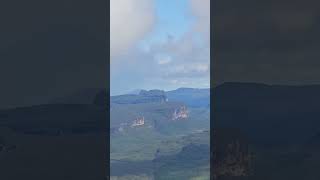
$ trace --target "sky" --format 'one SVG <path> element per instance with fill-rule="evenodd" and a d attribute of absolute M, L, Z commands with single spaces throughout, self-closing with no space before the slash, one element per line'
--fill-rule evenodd
<path fill-rule="evenodd" d="M 300 1 L 280 0 L 264 0 L 260 1 L 246 0 L 240 1 L 232 0 L 215 1 L 212 11 L 214 22 L 213 30 L 214 34 L 214 54 L 212 55 L 213 75 L 212 82 L 216 85 L 225 82 L 252 82 L 268 84 L 297 85 L 320 83 L 319 58 L 320 26 L 319 1 L 313 0 Z M 117 15 L 111 15 L 111 93 L 118 93 L 133 89 L 174 89 L 178 87 L 203 87 L 209 84 L 209 13 L 209 0 L 111 0 L 111 3 L 118 2 L 111 6 L 111 11 L 121 12 L 124 7 L 119 4 L 126 4 L 127 9 L 130 9 L 132 14 L 124 12 L 122 24 Z M 129 34 L 131 38 L 124 36 Z"/>
<path fill-rule="evenodd" d="M 210 86 L 210 67 L 210 49 L 209 36 L 210 32 L 209 28 L 210 22 L 210 0 L 111 0 L 111 30 L 110 34 L 111 42 L 111 61 L 110 65 L 111 73 L 111 83 L 110 85 L 111 95 L 123 94 L 136 89 L 155 89 L 170 90 L 182 87 L 207 88 Z"/>

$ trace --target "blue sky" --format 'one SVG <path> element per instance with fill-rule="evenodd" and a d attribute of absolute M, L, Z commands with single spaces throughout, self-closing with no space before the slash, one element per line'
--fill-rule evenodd
<path fill-rule="evenodd" d="M 187 87 L 202 88 L 209 87 L 209 44 L 198 40 L 201 35 L 204 39 L 209 39 L 208 33 L 198 32 L 198 29 L 205 29 L 203 24 L 209 24 L 209 18 L 202 15 L 206 10 L 210 0 L 140 0 L 138 5 L 136 0 L 111 0 L 111 95 L 122 94 L 137 89 L 158 89 L 169 90 L 181 87 Z"/>
<path fill-rule="evenodd" d="M 187 32 L 191 25 L 192 20 L 192 16 L 188 12 L 188 1 L 184 0 L 156 0 L 155 2 L 156 20 L 156 24 L 152 32 L 146 36 L 146 38 L 142 40 L 144 44 L 149 44 L 154 41 L 163 42 L 167 37 L 169 35 L 179 38 L 185 33 Z"/>

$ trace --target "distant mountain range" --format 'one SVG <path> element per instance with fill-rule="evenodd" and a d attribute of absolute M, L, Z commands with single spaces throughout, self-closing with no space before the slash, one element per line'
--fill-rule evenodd
<path fill-rule="evenodd" d="M 167 101 L 166 93 L 164 91 L 158 90 L 152 90 L 148 91 L 144 90 L 142 90 L 138 93 L 140 94 L 130 94 L 115 96 L 111 96 L 110 104 L 139 104 L 153 102 L 163 102 Z"/>
<path fill-rule="evenodd" d="M 293 86 L 277 85 L 269 85 L 254 83 L 231 83 L 222 84 L 212 89 L 214 100 L 212 105 L 213 115 L 211 119 L 215 129 L 223 129 L 225 135 L 236 131 L 244 137 L 249 151 L 253 151 L 257 157 L 256 166 L 260 168 L 256 175 L 256 179 L 263 179 L 264 174 L 273 179 L 277 179 L 277 174 L 270 174 L 271 171 L 277 171 L 283 179 L 294 179 L 286 175 L 286 171 L 297 172 L 302 176 L 293 177 L 300 180 L 311 172 L 303 171 L 307 169 L 318 168 L 320 143 L 320 85 Z M 141 159 L 146 156 L 150 161 L 154 158 L 158 148 L 166 145 L 167 141 L 174 149 L 166 149 L 165 151 L 172 159 L 178 149 L 182 150 L 185 147 L 190 147 L 181 152 L 189 154 L 194 149 L 202 149 L 207 151 L 202 145 L 196 147 L 181 140 L 184 136 L 201 137 L 198 133 L 203 133 L 210 130 L 210 89 L 180 88 L 176 90 L 170 91 L 153 90 L 149 91 L 141 90 L 137 93 L 133 93 L 110 97 L 112 139 L 118 142 L 111 150 L 115 159 Z M 0 127 L 5 127 L 22 134 L 43 135 L 53 135 L 79 133 L 100 132 L 104 131 L 105 113 L 108 104 L 106 91 L 101 89 L 88 89 L 53 100 L 50 104 L 4 110 L 0 110 Z M 228 148 L 228 141 L 233 142 L 231 137 L 216 143 L 223 143 L 224 147 Z M 242 163 L 246 163 L 246 156 L 243 157 L 242 152 L 238 152 L 238 156 L 244 158 Z M 221 156 L 220 164 L 227 167 Z M 244 152 L 248 151 L 245 146 L 241 146 Z M 225 155 L 223 147 L 219 154 Z M 191 137 L 189 143 L 195 142 Z M 238 148 L 236 142 L 233 148 Z M 160 160 L 166 158 L 156 157 Z M 124 156 L 130 152 L 130 156 Z M 232 164 L 231 168 L 237 167 Z"/>
<path fill-rule="evenodd" d="M 178 89 L 170 91 L 154 90 L 147 91 L 145 90 L 140 90 L 135 92 L 137 93 L 131 93 L 123 95 L 113 96 L 111 96 L 111 104 L 114 103 L 119 104 L 124 103 L 122 104 L 135 103 L 142 103 L 146 101 L 162 101 L 175 102 L 179 102 L 183 103 L 189 107 L 210 107 L 210 89 L 206 89 L 186 88 L 178 88 Z"/>
<path fill-rule="evenodd" d="M 142 90 L 137 94 L 131 94 L 115 96 L 112 96 L 110 101 L 111 115 L 111 121 L 112 132 L 116 132 L 116 130 L 121 131 L 127 127 L 135 123 L 136 119 L 143 118 L 144 126 L 147 126 L 158 131 L 167 131 L 170 129 L 171 132 L 179 132 L 178 129 L 186 128 L 185 126 L 191 122 L 195 121 L 199 117 L 204 117 L 204 114 L 196 114 L 198 113 L 205 112 L 209 124 L 209 109 L 207 103 L 204 107 L 199 106 L 198 109 L 192 109 L 196 107 L 189 105 L 192 103 L 197 103 L 192 99 L 196 99 L 199 92 L 198 90 L 193 90 L 189 89 L 183 90 L 180 89 L 176 91 L 181 91 L 181 95 L 176 92 L 170 92 L 170 93 L 160 90 Z M 184 120 L 190 119 L 185 123 L 179 123 L 175 121 Z M 170 94 L 170 97 L 176 97 L 176 101 L 174 98 L 169 99 L 167 94 Z M 199 110 L 199 108 L 204 108 L 203 110 Z M 208 97 L 207 96 L 209 102 L 209 95 Z M 185 95 L 189 94 L 190 96 Z"/>
<path fill-rule="evenodd" d="M 177 88 L 179 89 L 169 91 L 157 90 L 152 90 L 148 91 L 141 89 L 134 90 L 125 94 L 121 95 L 111 96 L 111 103 L 118 101 L 118 102 L 123 101 L 122 103 L 126 103 L 125 100 L 131 101 L 135 101 L 134 99 L 138 97 L 139 93 L 141 96 L 144 92 L 153 93 L 160 93 L 164 96 L 164 100 L 168 99 L 168 101 L 177 102 L 182 102 L 191 107 L 209 107 L 210 103 L 210 88 L 203 89 L 193 88 Z M 58 103 L 79 104 L 86 104 L 91 103 L 93 98 L 97 95 L 98 92 L 101 92 L 101 89 L 94 88 L 91 88 L 73 93 L 63 97 L 57 98 L 50 102 L 55 104 Z M 151 93 L 146 99 L 150 100 Z M 140 97 L 139 100 L 143 101 Z M 106 98 L 101 98 L 104 99 Z"/>
<path fill-rule="evenodd" d="M 214 115 L 214 126 L 221 127 L 240 128 L 251 137 L 251 141 L 257 141 L 261 143 L 285 143 L 302 142 L 315 135 L 320 132 L 320 115 L 319 111 L 320 103 L 320 85 L 298 86 L 270 85 L 252 83 L 225 83 L 213 89 L 214 95 L 213 107 Z M 150 102 L 164 102 L 168 101 L 168 104 L 178 104 L 186 106 L 188 108 L 208 108 L 210 104 L 210 93 L 209 89 L 178 88 L 180 89 L 165 92 L 160 90 L 148 91 L 140 91 L 140 94 L 123 95 L 111 97 L 111 104 L 126 104 Z M 43 105 L 0 111 L 0 124 L 4 124 L 10 117 L 14 117 L 23 112 L 25 118 L 32 114 L 40 116 L 41 112 L 36 109 L 41 109 L 54 112 L 65 109 L 69 112 L 67 109 L 72 107 L 75 113 L 81 113 L 80 109 L 88 107 L 88 110 L 95 98 L 97 104 L 105 103 L 106 95 L 105 91 L 98 89 L 88 89 L 53 101 L 55 105 Z M 83 104 L 83 106 L 78 105 L 68 106 L 62 104 Z M 46 112 L 42 114 L 46 117 Z M 95 109 L 93 105 L 91 109 Z M 79 111 L 75 110 L 79 107 Z M 14 116 L 8 114 L 16 114 Z"/>

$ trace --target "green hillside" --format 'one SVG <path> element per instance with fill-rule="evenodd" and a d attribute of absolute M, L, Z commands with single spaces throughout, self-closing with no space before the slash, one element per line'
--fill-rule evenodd
<path fill-rule="evenodd" d="M 191 107 L 182 101 L 166 101 L 166 97 L 158 91 L 153 90 L 149 92 L 145 91 L 137 95 L 124 95 L 115 97 L 111 97 L 111 149 L 110 153 L 111 161 L 111 171 L 112 179 L 172 179 L 209 179 L 210 137 L 209 131 L 210 125 L 210 110 L 208 106 L 202 107 Z M 165 101 L 159 101 L 162 97 Z M 147 100 L 146 97 L 153 97 Z M 158 93 L 159 98 L 155 97 Z M 151 96 L 147 93 L 153 93 Z M 125 97 L 129 98 L 126 101 Z"/>

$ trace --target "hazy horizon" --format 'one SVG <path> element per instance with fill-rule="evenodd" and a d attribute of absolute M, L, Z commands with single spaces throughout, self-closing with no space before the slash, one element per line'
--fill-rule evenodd
<path fill-rule="evenodd" d="M 136 89 L 128 90 L 122 92 L 114 93 L 110 93 L 110 96 L 115 96 L 120 95 L 127 94 L 138 91 L 143 90 L 148 90 L 146 91 L 155 90 L 162 90 L 166 92 L 170 91 L 174 91 L 175 90 L 184 88 L 199 89 L 210 89 L 210 87 L 179 87 L 177 88 L 168 89 L 158 88 L 147 88 L 149 89 L 142 88 L 144 89 L 140 88 Z"/>

